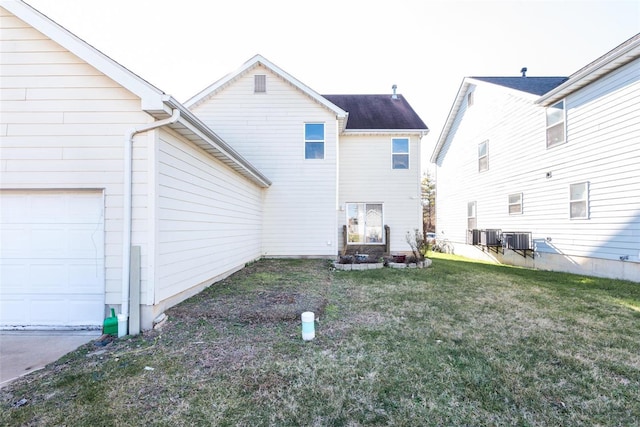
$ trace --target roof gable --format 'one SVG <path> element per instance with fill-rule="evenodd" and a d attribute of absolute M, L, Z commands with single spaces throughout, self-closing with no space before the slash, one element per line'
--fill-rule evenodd
<path fill-rule="evenodd" d="M 260 65 L 265 67 L 278 76 L 283 79 L 315 101 L 335 113 L 338 118 L 346 118 L 347 112 L 335 105 L 301 82 L 260 55 L 256 55 L 241 66 L 238 70 L 223 77 L 192 97 L 183 104 L 189 108 L 192 108 L 212 97 L 218 92 L 244 74 L 249 71 Z"/>
<path fill-rule="evenodd" d="M 326 99 L 349 113 L 349 119 L 345 130 L 419 130 L 425 132 L 429 129 L 401 94 L 394 97 L 390 95 L 323 95 Z"/>

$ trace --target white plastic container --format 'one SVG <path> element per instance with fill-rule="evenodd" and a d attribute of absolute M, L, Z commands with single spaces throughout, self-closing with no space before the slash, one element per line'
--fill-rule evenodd
<path fill-rule="evenodd" d="M 117 316 L 118 320 L 118 336 L 119 338 L 123 336 L 127 335 L 127 316 L 122 314 L 118 314 Z"/>
<path fill-rule="evenodd" d="M 303 312 L 301 316 L 302 322 L 302 339 L 306 341 L 313 340 L 315 337 L 315 317 L 313 312 Z"/>

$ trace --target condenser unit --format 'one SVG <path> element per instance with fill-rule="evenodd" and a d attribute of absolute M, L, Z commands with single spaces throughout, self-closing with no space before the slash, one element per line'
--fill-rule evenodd
<path fill-rule="evenodd" d="M 492 247 L 496 247 L 501 246 L 501 229 L 487 229 L 485 230 L 480 230 L 480 244 L 483 246 Z"/>
<path fill-rule="evenodd" d="M 506 232 L 502 234 L 502 240 L 504 249 L 509 249 L 526 257 L 528 252 L 532 252 L 531 253 L 533 257 L 533 247 L 532 234 L 529 232 Z"/>
<path fill-rule="evenodd" d="M 472 230 L 467 230 L 467 241 L 466 243 L 470 245 L 479 245 L 480 243 L 480 230 L 476 229 L 470 229 Z"/>

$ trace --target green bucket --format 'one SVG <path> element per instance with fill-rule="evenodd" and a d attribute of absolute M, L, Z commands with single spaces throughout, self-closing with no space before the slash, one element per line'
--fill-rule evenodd
<path fill-rule="evenodd" d="M 111 317 L 105 318 L 103 325 L 103 334 L 110 335 L 118 335 L 118 319 L 115 313 L 115 309 L 111 308 Z"/>

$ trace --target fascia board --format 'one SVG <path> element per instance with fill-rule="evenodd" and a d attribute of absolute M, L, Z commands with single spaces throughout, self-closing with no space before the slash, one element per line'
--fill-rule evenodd
<path fill-rule="evenodd" d="M 24 2 L 19 0 L 0 0 L 0 6 L 5 9 L 69 51 L 136 95 L 141 98 L 142 108 L 145 110 L 156 111 L 163 108 L 162 100 L 163 92 L 107 56 Z"/>
<path fill-rule="evenodd" d="M 348 129 L 343 131 L 343 135 L 373 135 L 396 134 L 409 134 L 413 135 L 416 134 L 422 137 L 429 133 L 429 129 Z"/>
<path fill-rule="evenodd" d="M 264 188 L 271 186 L 272 182 L 238 153 L 227 143 L 182 104 L 173 98 L 169 97 L 164 101 L 169 109 L 177 109 L 181 112 L 179 122 L 200 138 L 204 142 L 211 147 L 222 156 L 229 160 L 235 165 L 235 169 L 251 179 Z"/>
<path fill-rule="evenodd" d="M 458 113 L 463 100 L 466 93 L 473 79 L 468 78 L 464 78 L 459 88 L 449 113 L 431 156 L 430 161 L 432 163 L 436 163 L 438 155 L 448 136 L 449 132 Z"/>
<path fill-rule="evenodd" d="M 600 61 L 596 60 L 593 64 L 582 69 L 571 75 L 567 81 L 537 99 L 535 103 L 544 106 L 549 106 L 563 98 L 595 81 L 614 70 L 640 58 L 640 38 L 633 43 L 620 49 L 619 51 L 605 57 Z"/>

